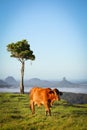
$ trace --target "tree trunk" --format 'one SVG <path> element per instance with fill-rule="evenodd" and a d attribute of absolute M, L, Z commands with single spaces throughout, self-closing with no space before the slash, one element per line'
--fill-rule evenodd
<path fill-rule="evenodd" d="M 22 61 L 21 74 L 20 87 L 20 93 L 23 94 L 24 94 L 24 61 Z"/>

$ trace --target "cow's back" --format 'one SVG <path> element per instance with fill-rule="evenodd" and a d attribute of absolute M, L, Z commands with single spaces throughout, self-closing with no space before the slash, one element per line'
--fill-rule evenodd
<path fill-rule="evenodd" d="M 47 102 L 47 97 L 48 99 L 47 95 L 48 97 L 48 92 L 51 90 L 49 88 L 45 88 L 35 87 L 31 89 L 30 94 L 30 101 L 31 99 L 34 103 L 35 104 L 40 104 L 38 105 L 42 104 L 46 104 L 44 103 Z"/>

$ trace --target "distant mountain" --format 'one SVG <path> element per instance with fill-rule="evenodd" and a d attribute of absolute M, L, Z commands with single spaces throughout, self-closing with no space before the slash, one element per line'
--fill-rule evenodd
<path fill-rule="evenodd" d="M 27 87 L 31 87 L 35 86 L 46 87 L 56 88 L 61 87 L 78 87 L 81 85 L 73 83 L 69 81 L 64 77 L 62 81 L 52 81 L 42 80 L 38 78 L 33 78 L 26 81 L 24 81 L 24 86 Z M 15 78 L 11 76 L 8 76 L 4 81 L 0 80 L 0 85 L 3 85 L 3 83 L 5 87 L 7 84 L 7 88 L 9 86 L 14 87 L 18 87 L 19 86 L 19 82 L 15 80 Z"/>
<path fill-rule="evenodd" d="M 30 83 L 34 83 L 35 84 L 36 83 L 37 84 L 41 82 L 41 80 L 37 78 L 33 78 L 29 80 Z"/>
<path fill-rule="evenodd" d="M 10 76 L 8 76 L 5 80 L 5 82 L 11 85 L 16 85 L 18 83 L 15 79 L 14 77 Z"/>
<path fill-rule="evenodd" d="M 37 78 L 33 78 L 25 82 L 25 86 L 30 87 L 36 86 L 47 87 L 52 87 L 52 82 L 51 81 L 43 80 Z"/>
<path fill-rule="evenodd" d="M 0 81 L 0 85 L 7 85 L 7 83 L 5 81 L 1 80 Z"/>
<path fill-rule="evenodd" d="M 10 85 L 5 82 L 6 81 L 0 80 L 0 88 L 6 87 L 10 87 Z"/>
<path fill-rule="evenodd" d="M 77 84 L 69 82 L 71 81 L 66 80 L 65 76 L 62 81 L 51 81 L 43 80 L 36 78 L 31 79 L 25 82 L 25 86 L 28 87 L 38 86 L 45 87 L 52 87 L 50 88 L 56 87 L 54 88 L 61 87 L 76 87 L 79 85 Z"/>
<path fill-rule="evenodd" d="M 58 87 L 75 87 L 79 85 L 77 84 L 69 82 L 71 81 L 66 80 L 65 76 L 63 79 L 63 80 L 58 83 Z"/>

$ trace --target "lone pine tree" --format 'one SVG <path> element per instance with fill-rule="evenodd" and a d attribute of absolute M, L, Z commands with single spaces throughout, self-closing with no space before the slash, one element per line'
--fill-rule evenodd
<path fill-rule="evenodd" d="M 27 40 L 21 40 L 23 41 L 19 41 L 15 43 L 11 43 L 7 45 L 7 50 L 12 53 L 11 54 L 10 56 L 16 58 L 20 61 L 22 66 L 21 67 L 21 73 L 20 88 L 20 93 L 23 94 L 24 92 L 24 69 L 25 61 L 28 60 L 35 60 L 35 55 L 34 55 L 32 50 L 30 48 L 30 43 L 29 45 Z"/>

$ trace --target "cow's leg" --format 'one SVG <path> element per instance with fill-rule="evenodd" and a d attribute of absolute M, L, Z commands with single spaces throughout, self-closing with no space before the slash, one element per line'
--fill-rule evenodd
<path fill-rule="evenodd" d="M 35 108 L 34 103 L 31 99 L 30 104 L 30 108 L 32 112 L 33 115 L 35 112 Z"/>
<path fill-rule="evenodd" d="M 50 108 L 48 104 L 43 105 L 45 106 L 46 116 L 49 115 L 51 116 L 51 112 Z"/>
<path fill-rule="evenodd" d="M 46 109 L 46 117 L 47 115 L 51 116 L 51 112 L 50 108 L 48 109 Z"/>

